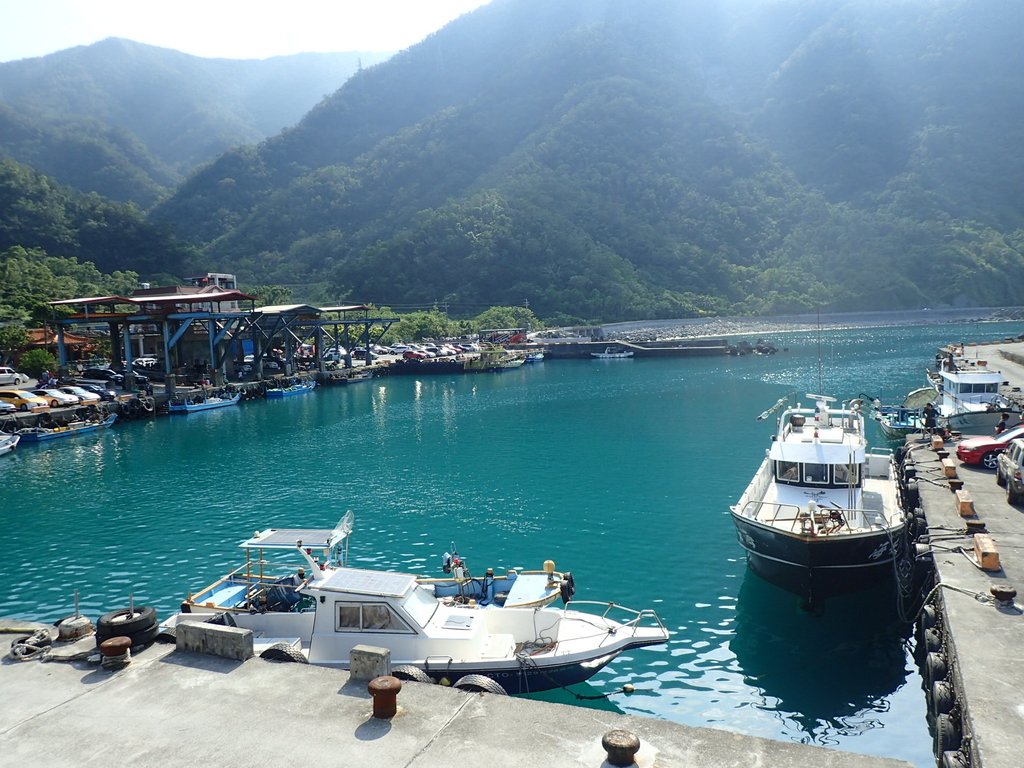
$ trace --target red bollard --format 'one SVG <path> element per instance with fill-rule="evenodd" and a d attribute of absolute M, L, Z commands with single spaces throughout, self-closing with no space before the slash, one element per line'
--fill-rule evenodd
<path fill-rule="evenodd" d="M 368 682 L 368 691 L 373 699 L 373 717 L 381 719 L 389 719 L 395 716 L 397 709 L 397 696 L 402 686 L 401 682 L 398 678 L 391 676 L 380 676 Z"/>

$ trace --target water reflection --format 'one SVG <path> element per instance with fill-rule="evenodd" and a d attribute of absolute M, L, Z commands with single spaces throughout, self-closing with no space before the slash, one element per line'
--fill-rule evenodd
<path fill-rule="evenodd" d="M 797 597 L 776 588 L 748 571 L 741 586 L 736 612 L 735 635 L 729 643 L 749 686 L 761 695 L 755 706 L 779 718 L 785 734 L 797 741 L 836 746 L 846 737 L 884 725 L 877 715 L 889 709 L 891 695 L 903 686 L 915 672 L 911 664 L 907 644 L 911 628 L 896 621 L 890 595 L 884 589 L 830 600 L 818 614 L 804 612 Z"/>

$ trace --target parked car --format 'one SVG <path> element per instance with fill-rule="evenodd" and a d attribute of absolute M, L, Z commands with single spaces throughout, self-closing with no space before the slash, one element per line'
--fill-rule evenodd
<path fill-rule="evenodd" d="M 997 458 L 996 481 L 999 486 L 1006 488 L 1006 499 L 1009 504 L 1017 504 L 1024 499 L 1024 445 L 1024 438 L 1014 438 Z"/>
<path fill-rule="evenodd" d="M 1024 437 L 1024 424 L 1020 424 L 997 435 L 989 436 L 969 436 L 962 439 L 957 446 L 956 453 L 958 459 L 965 464 L 977 464 L 987 469 L 997 469 L 998 455 L 1003 452 L 1011 440 L 1020 437 Z"/>
<path fill-rule="evenodd" d="M 409 349 L 402 353 L 403 359 L 410 360 L 423 360 L 429 357 L 427 353 L 423 351 L 413 349 Z"/>
<path fill-rule="evenodd" d="M 103 401 L 112 401 L 116 399 L 117 393 L 108 387 L 80 380 L 76 380 L 74 386 L 78 387 L 96 395 Z"/>
<path fill-rule="evenodd" d="M 131 372 L 134 379 L 135 387 L 144 388 L 149 385 L 150 381 L 149 377 L 139 371 L 133 370 Z M 122 368 L 110 368 L 113 372 L 120 375 L 124 378 L 127 376 L 126 371 Z"/>
<path fill-rule="evenodd" d="M 82 378 L 108 382 L 118 387 L 123 387 L 124 383 L 124 376 L 110 369 L 104 368 L 87 368 L 81 374 Z"/>
<path fill-rule="evenodd" d="M 9 367 L 0 367 L 0 385 L 13 385 L 17 386 L 28 383 L 30 377 L 24 374 L 20 373 Z"/>
<path fill-rule="evenodd" d="M 47 401 L 33 393 L 21 390 L 0 390 L 0 399 L 9 403 L 19 410 L 25 412 L 48 409 L 49 405 Z"/>
<path fill-rule="evenodd" d="M 75 395 L 63 392 L 58 389 L 51 388 L 32 389 L 32 393 L 44 399 L 52 408 L 74 406 L 80 404 L 80 398 Z"/>
<path fill-rule="evenodd" d="M 17 412 L 17 408 L 10 403 L 4 400 L 0 400 L 0 415 L 7 415 L 12 414 Z"/>
<path fill-rule="evenodd" d="M 74 385 L 67 385 L 58 387 L 59 391 L 67 394 L 76 396 L 82 404 L 86 404 L 100 402 L 101 398 L 99 394 L 89 391 L 82 387 Z"/>

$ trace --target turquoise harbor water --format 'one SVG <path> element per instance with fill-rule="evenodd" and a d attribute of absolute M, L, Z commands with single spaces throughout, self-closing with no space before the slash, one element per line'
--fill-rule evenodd
<path fill-rule="evenodd" d="M 259 527 L 329 526 L 350 509 L 356 517 L 351 556 L 356 565 L 439 574 L 442 554 L 455 543 L 473 572 L 515 566 L 538 567 L 548 557 L 575 574 L 579 597 L 656 608 L 673 634 L 669 645 L 624 655 L 579 691 L 587 696 L 610 692 L 631 681 L 638 691 L 586 704 L 688 723 L 901 758 L 920 766 L 933 765 L 921 682 L 912 659 L 911 632 L 871 595 L 828 603 L 822 616 L 802 613 L 796 599 L 748 575 L 727 509 L 742 491 L 767 447 L 772 425 L 755 417 L 785 394 L 821 391 L 847 399 L 865 393 L 891 400 L 920 384 L 937 346 L 948 341 L 996 339 L 1021 332 L 1018 324 L 959 324 L 773 335 L 789 351 L 770 357 L 545 362 L 496 375 L 378 379 L 371 383 L 323 389 L 305 397 L 244 403 L 237 408 L 119 425 L 108 432 L 43 447 L 26 444 L 1 461 L 0 615 L 52 620 L 70 612 L 75 588 L 90 616 L 126 604 L 128 593 L 167 616 L 189 589 L 198 589 L 238 563 L 237 543 Z M 571 703 L 573 698 L 559 691 L 543 697 Z"/>

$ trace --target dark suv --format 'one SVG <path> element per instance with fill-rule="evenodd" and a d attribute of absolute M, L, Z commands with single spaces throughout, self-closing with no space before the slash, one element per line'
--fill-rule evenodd
<path fill-rule="evenodd" d="M 124 375 L 110 369 L 92 368 L 88 368 L 82 371 L 81 377 L 86 379 L 97 380 L 105 380 L 118 387 L 123 387 L 124 383 Z"/>

